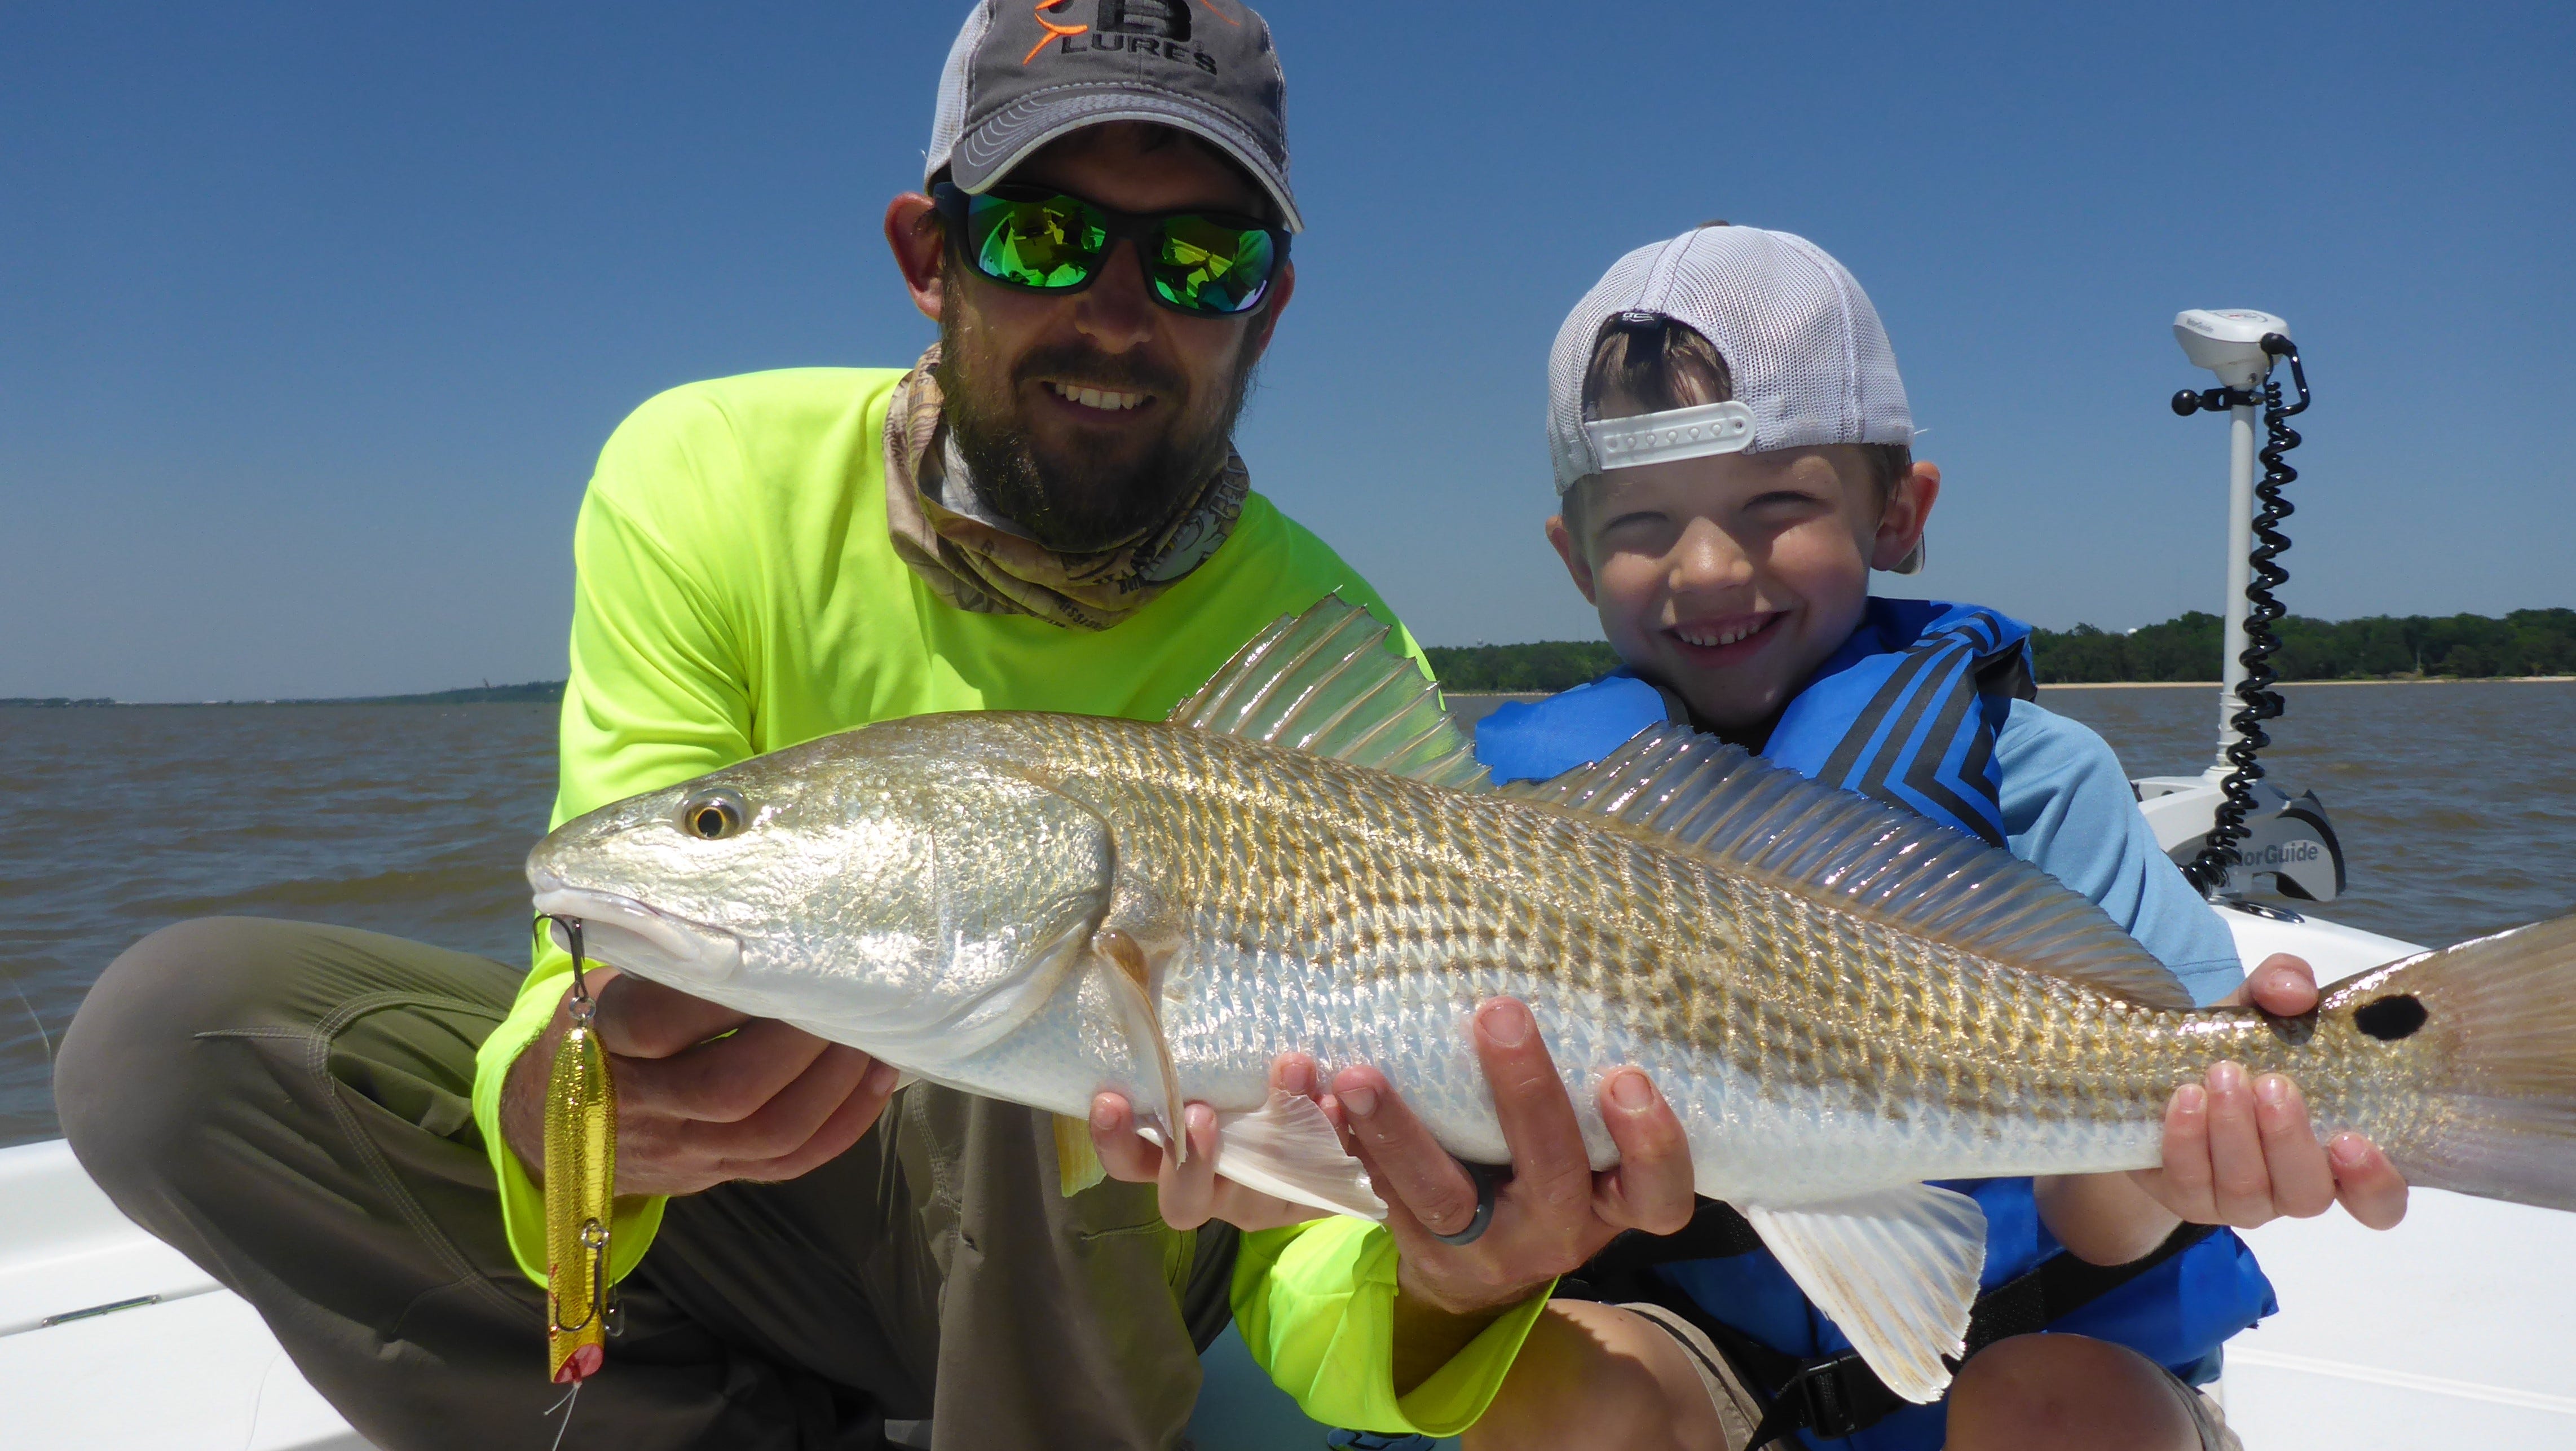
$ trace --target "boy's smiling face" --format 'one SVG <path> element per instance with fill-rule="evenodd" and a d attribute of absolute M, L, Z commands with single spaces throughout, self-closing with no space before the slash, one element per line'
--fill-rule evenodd
<path fill-rule="evenodd" d="M 1882 496 L 1864 447 L 1833 445 L 1672 461 L 1612 470 L 1584 481 L 1580 506 L 1548 522 L 1547 533 L 1577 585 L 1597 609 L 1606 637 L 1630 668 L 1678 692 L 1703 722 L 1729 734 L 1753 729 L 1774 717 L 1861 622 L 1872 568 L 1892 568 L 1915 546 L 1939 488 L 1939 469 L 1921 462 Z M 1630 411 L 1604 406 L 1604 417 Z"/>

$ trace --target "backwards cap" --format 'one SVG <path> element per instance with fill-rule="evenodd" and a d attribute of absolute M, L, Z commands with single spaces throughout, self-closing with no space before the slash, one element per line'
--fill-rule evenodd
<path fill-rule="evenodd" d="M 960 190 L 979 195 L 1044 144 L 1081 127 L 1121 120 L 1159 123 L 1192 133 L 1220 148 L 1248 171 L 1276 203 L 1287 231 L 1303 230 L 1288 182 L 1284 79 L 1266 22 L 1239 0 L 978 0 L 956 38 L 943 70 L 925 162 L 925 186 L 945 167 Z"/>
<path fill-rule="evenodd" d="M 1717 224 L 1629 252 L 1578 303 L 1559 331 L 1550 358 L 1549 440 L 1559 495 L 1591 473 L 1655 460 L 1833 444 L 1911 445 L 1913 434 L 1907 398 L 1880 317 L 1851 273 L 1813 243 L 1789 233 Z M 1734 382 L 1735 401 L 1599 424 L 1583 418 L 1582 386 L 1599 339 L 1616 322 L 1679 321 L 1703 335 L 1726 361 Z"/>

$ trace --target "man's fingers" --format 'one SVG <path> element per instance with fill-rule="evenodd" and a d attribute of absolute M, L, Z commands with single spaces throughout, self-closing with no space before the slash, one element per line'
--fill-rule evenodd
<path fill-rule="evenodd" d="M 1605 1125 L 1621 1153 L 1620 1165 L 1595 1177 L 1595 1210 L 1606 1223 L 1656 1234 L 1674 1233 L 1688 1223 L 1696 1205 L 1688 1142 L 1676 1117 L 1643 1071 L 1626 1068 L 1614 1071 L 1603 1085 L 1600 1108 Z"/>
<path fill-rule="evenodd" d="M 2304 1218 L 2321 1214 L 2335 1202 L 2335 1184 L 2325 1150 L 2316 1140 L 2303 1097 L 2291 1080 L 2279 1074 L 2263 1074 L 2253 1082 L 2257 1121 L 2271 1188 L 2272 1207 L 2281 1214 Z"/>
<path fill-rule="evenodd" d="M 751 1168 L 739 1176 L 773 1183 L 796 1179 L 849 1151 L 879 1119 L 894 1091 L 901 1075 L 891 1064 L 873 1064 L 856 1089 L 815 1128 L 802 1145 L 787 1154 Z"/>
<path fill-rule="evenodd" d="M 1219 1138 L 1213 1109 L 1203 1103 L 1193 1102 L 1184 1106 L 1182 1132 L 1186 1134 L 1188 1153 L 1186 1163 L 1176 1154 L 1165 1154 L 1157 1199 L 1164 1222 L 1177 1229 L 1192 1229 L 1205 1222 L 1213 1214 L 1216 1192 L 1215 1160 Z"/>
<path fill-rule="evenodd" d="M 1271 1066 L 1269 1081 L 1273 1091 L 1313 1100 L 1319 1097 L 1322 1087 L 1318 1066 L 1312 1056 L 1304 1053 L 1287 1053 L 1279 1056 Z"/>
<path fill-rule="evenodd" d="M 718 1124 L 746 1122 L 837 1046 L 778 1020 L 749 1021 L 730 1037 L 701 1044 L 670 1057 L 631 1059 L 620 1065 L 617 1083 L 620 1108 Z"/>
<path fill-rule="evenodd" d="M 1389 1088 L 1383 1076 L 1371 1068 L 1351 1068 L 1335 1076 L 1332 1089 L 1356 1148 L 1393 1211 L 1398 1202 L 1434 1234 L 1452 1234 L 1464 1231 L 1474 1217 L 1479 1194 L 1472 1179 Z"/>
<path fill-rule="evenodd" d="M 1474 1037 L 1510 1153 L 1516 1191 L 1553 1207 L 1588 1198 L 1591 1190 L 1591 1168 L 1576 1113 L 1528 1008 L 1515 999 L 1498 998 L 1481 1005 L 1474 1016 Z"/>
<path fill-rule="evenodd" d="M 691 1126 L 689 1136 L 731 1165 L 759 1165 L 791 1154 L 806 1144 L 835 1112 L 860 1089 L 874 1062 L 859 1050 L 836 1044 L 828 1046 L 805 1071 L 786 1084 L 753 1113 L 737 1121 L 701 1121 Z"/>
<path fill-rule="evenodd" d="M 1095 1095 L 1088 1119 L 1096 1153 L 1109 1177 L 1124 1182 L 1145 1183 L 1158 1181 L 1164 1155 L 1161 1149 L 1137 1134 L 1132 1111 L 1123 1097 L 1109 1092 Z"/>
<path fill-rule="evenodd" d="M 613 1054 L 633 1058 L 656 1059 L 670 1057 L 751 1021 L 748 1015 L 634 976 L 603 971 L 586 972 L 598 1005 L 597 1029 L 603 1046 Z"/>
<path fill-rule="evenodd" d="M 2248 977 L 2243 989 L 2246 999 L 2266 1013 L 2279 1017 L 2297 1017 L 2314 1009 L 2320 997 L 2313 970 L 2304 960 L 2289 954 L 2276 953 L 2267 958 Z"/>
<path fill-rule="evenodd" d="M 2354 1219 L 2367 1227 L 2379 1230 L 2391 1229 L 2405 1217 L 2409 1190 L 2402 1176 L 2381 1150 L 2360 1134 L 2346 1133 L 2335 1136 L 2327 1151 L 2335 1181 L 2337 1196 Z"/>
<path fill-rule="evenodd" d="M 2240 1226 L 2258 1225 L 2272 1218 L 2272 1185 L 2255 1116 L 2254 1096 L 2242 1066 L 2224 1061 L 2212 1066 L 2207 1075 L 2209 1153 L 2212 1175 L 2212 1191 L 2219 1222 Z"/>

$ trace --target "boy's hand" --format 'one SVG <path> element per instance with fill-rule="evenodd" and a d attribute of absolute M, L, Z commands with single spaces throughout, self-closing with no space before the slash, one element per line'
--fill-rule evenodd
<path fill-rule="evenodd" d="M 1159 1184 L 1159 1215 L 1174 1228 L 1191 1229 L 1214 1218 L 1251 1232 L 1323 1217 L 1324 1211 L 1244 1187 L 1214 1173 L 1220 1138 L 1213 1109 L 1196 1101 L 1183 1106 L 1190 1153 L 1187 1164 L 1175 1164 L 1173 1157 L 1138 1133 L 1131 1105 L 1121 1094 L 1096 1094 L 1089 1119 L 1095 1149 L 1109 1177 L 1122 1181 Z M 1311 1099 L 1317 1095 L 1315 1064 L 1305 1055 L 1284 1055 L 1271 1066 L 1272 1089 Z"/>
<path fill-rule="evenodd" d="M 2325 1146 L 2317 1143 L 2302 1095 L 2286 1076 L 2266 1073 L 2250 1080 L 2241 1065 L 2223 1061 L 2210 1068 L 2204 1084 L 2187 1084 L 2176 1091 L 2166 1113 L 2162 1167 L 2132 1172 L 2132 1179 L 2162 1206 L 2185 1221 L 2251 1228 L 2282 1216 L 2313 1217 L 2340 1200 L 2355 1220 L 2374 1229 L 2390 1229 L 2405 1216 L 2408 1186 L 2382 1152 L 2364 1136 L 2347 1131 Z M 2223 1005 L 2252 1005 L 2275 1016 L 2294 1017 L 2314 1009 L 2319 997 L 2311 967 L 2298 957 L 2275 953 Z"/>

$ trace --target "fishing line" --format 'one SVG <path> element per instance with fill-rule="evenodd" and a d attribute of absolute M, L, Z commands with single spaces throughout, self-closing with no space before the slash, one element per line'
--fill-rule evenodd
<path fill-rule="evenodd" d="M 584 1382 L 575 1380 L 570 1391 L 552 1407 L 548 1408 L 541 1418 L 551 1418 L 557 1410 L 563 1411 L 563 1419 L 549 1451 L 559 1451 L 568 1432 L 577 1400 Z"/>
<path fill-rule="evenodd" d="M 0 977 L 5 977 L 18 1001 L 36 1029 L 40 1042 L 44 1045 L 47 1063 L 53 1062 L 55 1055 L 47 1029 L 13 972 L 0 967 Z"/>

